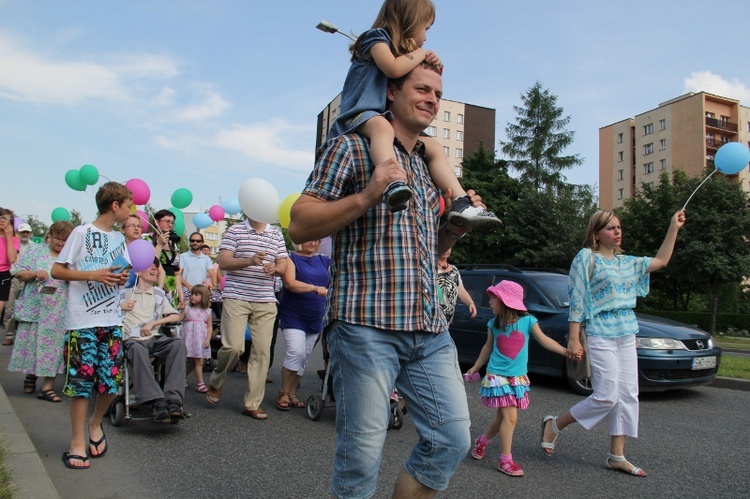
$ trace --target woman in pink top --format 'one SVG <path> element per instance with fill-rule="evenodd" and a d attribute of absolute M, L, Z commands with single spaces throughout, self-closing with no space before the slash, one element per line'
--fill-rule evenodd
<path fill-rule="evenodd" d="M 14 215 L 12 211 L 4 208 L 0 208 L 0 314 L 2 314 L 5 304 L 9 297 L 12 278 L 10 270 L 13 263 L 15 263 L 20 247 L 20 241 L 14 234 Z"/>

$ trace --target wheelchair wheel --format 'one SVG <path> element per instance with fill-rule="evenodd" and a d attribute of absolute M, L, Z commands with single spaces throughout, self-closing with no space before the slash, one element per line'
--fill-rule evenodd
<path fill-rule="evenodd" d="M 325 402 L 323 398 L 316 394 L 310 396 L 307 400 L 306 407 L 305 406 L 307 418 L 313 421 L 317 421 L 321 417 L 323 410 L 325 406 Z"/>
<path fill-rule="evenodd" d="M 117 396 L 113 401 L 110 406 L 110 419 L 111 423 L 114 427 L 118 427 L 124 424 L 125 420 L 125 402 L 121 396 Z"/>

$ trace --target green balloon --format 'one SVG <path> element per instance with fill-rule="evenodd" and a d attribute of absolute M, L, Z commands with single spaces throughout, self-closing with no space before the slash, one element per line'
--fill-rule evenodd
<path fill-rule="evenodd" d="M 79 176 L 81 181 L 88 185 L 93 185 L 97 183 L 99 179 L 99 173 L 97 169 L 94 165 L 88 164 L 83 166 L 79 170 Z"/>
<path fill-rule="evenodd" d="M 175 222 L 180 221 L 184 221 L 184 216 L 181 210 L 175 207 L 171 207 L 167 210 L 169 211 L 173 214 L 175 218 Z"/>
<path fill-rule="evenodd" d="M 85 191 L 87 184 L 81 179 L 79 171 L 74 169 L 68 170 L 65 175 L 65 181 L 68 186 L 72 189 L 78 191 Z"/>
<path fill-rule="evenodd" d="M 66 208 L 62 207 L 58 207 L 53 210 L 51 214 L 51 218 L 53 223 L 59 221 L 71 221 L 71 216 L 69 212 Z"/>
<path fill-rule="evenodd" d="M 178 188 L 173 194 L 171 198 L 172 205 L 176 208 L 181 209 L 185 208 L 191 203 L 193 198 L 192 193 L 188 189 L 184 188 Z"/>

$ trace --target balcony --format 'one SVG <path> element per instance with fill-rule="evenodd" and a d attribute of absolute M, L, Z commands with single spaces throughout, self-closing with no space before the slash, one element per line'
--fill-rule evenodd
<path fill-rule="evenodd" d="M 708 149 L 712 149 L 716 150 L 718 149 L 725 144 L 729 142 L 727 139 L 721 140 L 713 138 L 706 138 L 706 144 Z"/>
<path fill-rule="evenodd" d="M 706 127 L 713 128 L 732 132 L 737 134 L 738 128 L 738 124 L 719 119 L 706 117 Z"/>

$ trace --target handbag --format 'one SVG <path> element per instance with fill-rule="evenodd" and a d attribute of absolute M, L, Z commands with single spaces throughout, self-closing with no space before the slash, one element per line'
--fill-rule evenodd
<path fill-rule="evenodd" d="M 587 337 L 584 324 L 582 324 L 580 332 L 580 340 L 583 350 L 583 354 L 580 362 L 566 357 L 566 367 L 567 377 L 575 381 L 582 381 L 588 379 L 591 375 L 590 364 L 588 354 L 588 346 Z M 570 338 L 568 333 L 566 339 Z"/>
<path fill-rule="evenodd" d="M 585 322 L 582 322 L 580 328 L 580 342 L 583 350 L 583 354 L 580 362 L 566 357 L 566 367 L 567 377 L 575 381 L 582 381 L 590 378 L 591 374 L 587 336 L 585 329 Z M 595 262 L 595 256 L 592 251 L 592 262 L 589 268 L 589 280 L 590 282 L 594 274 Z M 566 340 L 569 340 L 569 332 L 566 336 Z"/>

